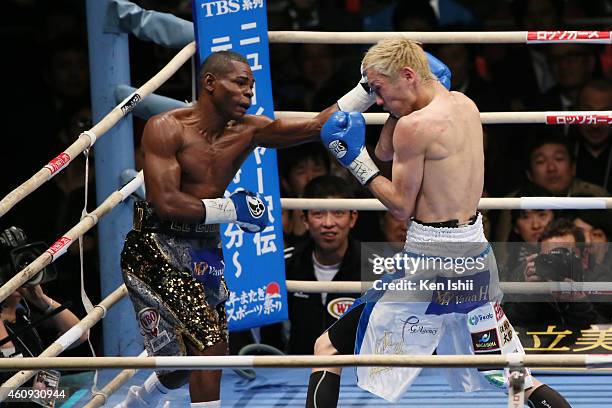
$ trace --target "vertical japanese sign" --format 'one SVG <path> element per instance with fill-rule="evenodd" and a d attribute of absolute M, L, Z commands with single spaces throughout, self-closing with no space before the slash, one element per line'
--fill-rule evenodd
<path fill-rule="evenodd" d="M 286 294 L 279 190 L 275 151 L 258 147 L 242 166 L 227 189 L 226 195 L 240 188 L 257 192 L 264 197 L 269 209 L 269 225 L 262 232 L 254 234 L 245 233 L 235 224 L 221 224 L 221 231 L 225 261 L 225 275 L 231 294 L 226 304 L 229 330 L 241 330 L 281 321 L 287 319 L 287 298 Z M 249 114 L 274 116 L 270 77 L 266 9 L 265 0 L 193 0 L 195 36 L 198 47 L 198 55 L 200 63 L 212 52 L 226 50 L 238 52 L 247 58 L 254 75 L 256 83 Z"/>

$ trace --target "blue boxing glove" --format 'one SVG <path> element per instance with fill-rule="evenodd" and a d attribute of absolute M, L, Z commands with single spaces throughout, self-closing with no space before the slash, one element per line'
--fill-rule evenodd
<path fill-rule="evenodd" d="M 365 147 L 365 120 L 362 114 L 358 112 L 348 112 L 338 111 L 331 115 L 322 128 L 321 133 L 321 138 L 323 143 L 344 167 L 348 168 L 351 173 L 355 176 L 362 185 L 366 185 L 378 175 L 380 174 L 379 170 L 370 157 Z"/>
<path fill-rule="evenodd" d="M 434 56 L 427 52 L 424 53 L 426 54 L 431 72 L 437 77 L 440 82 L 446 89 L 450 90 L 451 84 L 451 72 L 449 68 L 441 61 Z"/>
<path fill-rule="evenodd" d="M 204 224 L 235 223 L 242 229 L 247 232 L 254 233 L 262 231 L 268 225 L 268 214 L 266 206 L 264 202 L 258 194 L 243 190 L 238 190 L 226 198 L 201 199 L 205 210 Z"/>

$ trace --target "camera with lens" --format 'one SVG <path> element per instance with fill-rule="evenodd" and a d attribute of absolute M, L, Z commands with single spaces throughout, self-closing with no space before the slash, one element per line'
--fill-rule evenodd
<path fill-rule="evenodd" d="M 43 241 L 33 242 L 29 243 L 27 237 L 22 229 L 12 226 L 0 232 L 0 285 L 4 285 L 9 280 L 20 271 L 26 267 L 42 254 L 48 247 Z M 27 287 L 45 283 L 53 280 L 57 278 L 57 273 L 54 264 L 48 265 L 23 285 Z"/>
<path fill-rule="evenodd" d="M 535 259 L 535 273 L 544 279 L 548 279 L 552 281 L 564 281 L 565 277 L 577 282 L 584 280 L 584 270 L 581 259 L 573 250 L 563 247 L 553 248 L 549 253 L 539 254 Z"/>

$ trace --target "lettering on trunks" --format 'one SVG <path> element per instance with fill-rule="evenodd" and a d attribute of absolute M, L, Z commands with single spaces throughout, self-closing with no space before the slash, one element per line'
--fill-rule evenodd
<path fill-rule="evenodd" d="M 158 328 L 160 317 L 159 312 L 155 309 L 148 307 L 139 311 L 138 315 L 138 319 L 141 327 L 144 331 L 150 334 L 156 338 L 158 333 Z"/>
<path fill-rule="evenodd" d="M 491 329 L 475 333 L 471 333 L 474 352 L 495 350 L 500 347 L 496 328 Z"/>
<path fill-rule="evenodd" d="M 402 320 L 403 324 L 402 333 L 402 342 L 404 339 L 406 332 L 410 334 L 415 334 L 428 335 L 426 334 L 436 335 L 438 331 L 438 328 L 427 327 L 419 323 L 419 317 L 412 315 L 414 316 L 409 316 L 406 320 Z"/>
<path fill-rule="evenodd" d="M 497 321 L 501 320 L 501 318 L 505 316 L 505 314 L 499 302 L 495 302 L 494 307 L 495 312 Z"/>
<path fill-rule="evenodd" d="M 513 337 L 513 331 L 511 326 L 507 318 L 505 318 L 499 326 L 499 332 L 501 340 L 501 346 L 505 345 L 511 341 Z"/>
<path fill-rule="evenodd" d="M 468 318 L 468 323 L 472 326 L 476 326 L 481 322 L 487 321 L 493 319 L 493 314 L 491 313 L 485 314 L 480 313 L 473 315 Z"/>
<path fill-rule="evenodd" d="M 405 354 L 404 343 L 400 341 L 394 341 L 393 333 L 389 331 L 385 331 L 382 337 L 375 339 L 374 354 L 385 354 L 398 355 Z M 368 371 L 370 378 L 373 378 L 387 372 L 394 370 L 394 367 L 371 367 Z"/>
<path fill-rule="evenodd" d="M 161 332 L 156 337 L 152 338 L 149 342 L 153 352 L 156 352 L 163 348 L 166 345 L 170 343 L 170 339 L 168 335 L 166 330 L 165 330 Z"/>
<path fill-rule="evenodd" d="M 468 277 L 473 283 L 470 290 L 455 291 L 453 290 L 434 290 L 431 294 L 431 301 L 427 308 L 425 314 L 434 314 L 439 315 L 451 313 L 461 313 L 466 314 L 475 309 L 488 303 L 489 299 L 490 283 L 490 273 L 488 270 L 468 276 L 460 277 L 436 277 L 436 283 L 451 281 L 456 283 L 459 279 L 464 280 Z"/>
<path fill-rule="evenodd" d="M 220 261 L 222 267 L 219 268 L 212 265 L 205 261 L 193 262 L 193 276 L 202 276 L 208 274 L 215 276 L 223 276 L 224 272 L 224 262 Z"/>

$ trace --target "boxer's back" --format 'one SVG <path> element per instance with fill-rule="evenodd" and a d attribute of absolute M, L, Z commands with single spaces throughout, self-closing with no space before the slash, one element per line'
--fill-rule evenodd
<path fill-rule="evenodd" d="M 484 174 L 483 134 L 479 112 L 474 103 L 463 94 L 456 92 L 442 92 L 437 95 L 428 106 L 414 113 L 415 119 L 419 121 L 418 131 L 422 137 L 430 139 L 426 149 L 422 184 L 415 207 L 415 218 L 425 222 L 433 222 L 454 219 L 465 221 L 475 214 L 483 190 Z"/>

